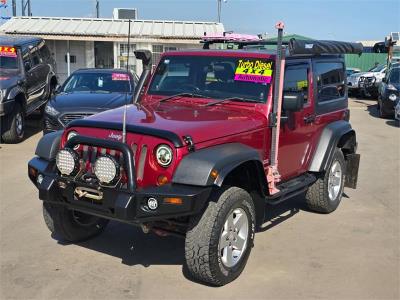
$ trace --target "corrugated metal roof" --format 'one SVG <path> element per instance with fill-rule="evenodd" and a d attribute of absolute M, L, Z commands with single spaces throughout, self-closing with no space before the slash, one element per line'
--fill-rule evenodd
<path fill-rule="evenodd" d="M 0 33 L 13 34 L 44 35 L 73 36 L 108 37 L 127 37 L 128 29 L 128 20 L 112 19 L 72 18 L 42 17 L 15 17 L 0 26 Z M 219 33 L 224 32 L 224 28 L 223 23 L 187 21 L 138 20 L 133 20 L 131 24 L 131 36 L 136 38 L 197 39 L 201 38 L 204 33 Z"/>

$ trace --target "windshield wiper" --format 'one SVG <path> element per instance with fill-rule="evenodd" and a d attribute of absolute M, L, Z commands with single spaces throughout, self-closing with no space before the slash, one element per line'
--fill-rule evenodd
<path fill-rule="evenodd" d="M 206 104 L 203 106 L 211 106 L 224 102 L 228 101 L 232 101 L 249 102 L 258 102 L 258 101 L 246 99 L 242 97 L 227 97 L 229 98 L 220 99 L 222 100 L 217 100 L 217 101 Z"/>
<path fill-rule="evenodd" d="M 203 95 L 192 93 L 178 93 L 180 94 L 176 94 L 162 99 L 158 102 L 162 102 L 166 101 L 179 97 L 190 97 L 195 98 L 193 97 L 200 98 L 210 98 L 208 97 Z"/>

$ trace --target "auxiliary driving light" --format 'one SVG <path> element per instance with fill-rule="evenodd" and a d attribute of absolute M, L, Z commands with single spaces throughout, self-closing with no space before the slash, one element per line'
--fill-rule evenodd
<path fill-rule="evenodd" d="M 170 165 L 172 161 L 173 157 L 173 153 L 171 148 L 167 145 L 166 144 L 162 144 L 157 147 L 155 154 L 158 164 L 159 164 L 163 167 L 166 167 Z"/>
<path fill-rule="evenodd" d="M 115 158 L 110 155 L 106 154 L 101 156 L 96 160 L 94 168 L 94 173 L 101 183 L 110 184 L 110 183 L 114 183 L 119 179 L 120 171 L 120 167 L 118 163 L 115 159 Z"/>
<path fill-rule="evenodd" d="M 69 176 L 70 175 L 74 175 L 78 172 L 79 168 L 79 158 L 77 153 L 71 149 L 67 148 L 60 150 L 57 154 L 56 159 L 56 163 L 57 167 L 61 174 Z"/>

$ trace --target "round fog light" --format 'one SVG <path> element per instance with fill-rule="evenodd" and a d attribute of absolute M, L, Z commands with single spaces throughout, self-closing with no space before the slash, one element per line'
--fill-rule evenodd
<path fill-rule="evenodd" d="M 115 158 L 110 155 L 102 155 L 96 160 L 94 168 L 94 172 L 96 176 L 100 181 L 101 183 L 105 183 L 108 184 L 116 182 L 119 178 L 120 172 L 120 167 Z"/>
<path fill-rule="evenodd" d="M 396 101 L 397 97 L 395 94 L 391 94 L 390 93 L 389 98 L 391 101 Z"/>
<path fill-rule="evenodd" d="M 44 178 L 42 174 L 39 174 L 37 178 L 37 183 L 40 185 L 43 181 Z"/>
<path fill-rule="evenodd" d="M 147 205 L 149 209 L 154 210 L 156 210 L 158 207 L 158 200 L 154 198 L 149 198 L 147 201 Z"/>
<path fill-rule="evenodd" d="M 56 163 L 57 167 L 61 174 L 69 176 L 70 175 L 74 175 L 78 172 L 79 168 L 79 158 L 77 153 L 71 149 L 67 148 L 60 150 L 57 154 L 56 159 Z"/>

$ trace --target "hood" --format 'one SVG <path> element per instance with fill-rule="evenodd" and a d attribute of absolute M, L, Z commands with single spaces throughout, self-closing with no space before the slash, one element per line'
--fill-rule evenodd
<path fill-rule="evenodd" d="M 242 107 L 231 105 L 218 105 L 205 107 L 198 104 L 190 104 L 166 102 L 164 103 L 149 105 L 129 105 L 127 112 L 127 124 L 168 131 L 175 133 L 180 137 L 190 135 L 195 143 L 199 143 L 248 131 L 267 126 L 267 120 L 262 113 L 256 113 L 254 108 Z M 124 108 L 118 108 L 113 110 L 107 111 L 85 119 L 88 121 L 110 122 L 122 124 Z"/>
<path fill-rule="evenodd" d="M 20 75 L 18 70 L 13 70 L 1 69 L 0 76 L 0 89 L 4 89 L 17 85 L 18 80 L 22 78 Z"/>
<path fill-rule="evenodd" d="M 109 93 L 105 94 L 101 93 L 61 93 L 54 96 L 48 103 L 58 111 L 62 113 L 72 111 L 102 111 L 115 108 L 124 105 L 126 101 L 126 95 L 118 93 Z M 132 95 L 128 93 L 128 99 L 132 97 Z"/>

